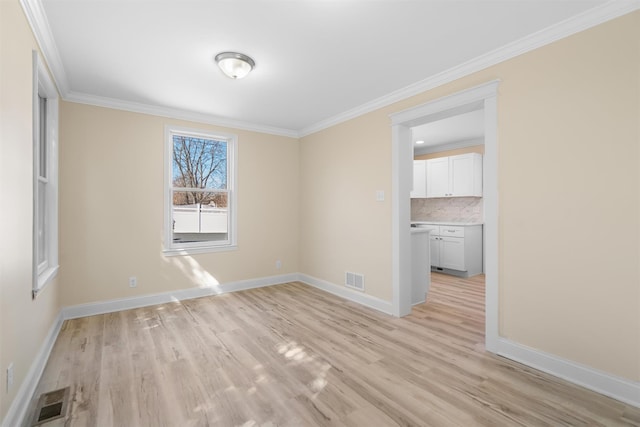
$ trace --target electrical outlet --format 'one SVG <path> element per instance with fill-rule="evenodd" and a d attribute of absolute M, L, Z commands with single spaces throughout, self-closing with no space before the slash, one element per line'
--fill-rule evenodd
<path fill-rule="evenodd" d="M 130 288 L 134 288 L 137 287 L 137 278 L 135 276 L 131 276 L 130 278 L 129 276 L 129 286 Z"/>
<path fill-rule="evenodd" d="M 13 385 L 14 381 L 14 368 L 13 363 L 10 363 L 7 368 L 6 383 L 6 391 L 9 392 Z"/>
<path fill-rule="evenodd" d="M 275 263 L 276 269 L 281 269 L 282 265 L 282 264 L 281 260 L 276 260 L 276 265 Z"/>

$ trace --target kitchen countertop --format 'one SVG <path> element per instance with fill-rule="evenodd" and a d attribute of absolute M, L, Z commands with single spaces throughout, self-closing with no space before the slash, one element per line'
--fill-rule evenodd
<path fill-rule="evenodd" d="M 483 225 L 483 222 L 467 222 L 445 221 L 411 221 L 411 224 L 420 224 L 439 225 L 462 226 L 468 226 Z"/>

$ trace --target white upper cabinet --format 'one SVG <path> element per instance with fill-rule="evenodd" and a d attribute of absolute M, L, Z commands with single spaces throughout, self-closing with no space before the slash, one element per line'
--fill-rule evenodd
<path fill-rule="evenodd" d="M 426 198 L 426 160 L 413 160 L 413 186 L 410 195 L 411 198 Z"/>
<path fill-rule="evenodd" d="M 431 159 L 427 160 L 426 197 L 434 198 L 437 197 L 448 197 L 450 192 L 449 187 L 449 178 L 450 172 L 449 161 L 449 157 Z"/>
<path fill-rule="evenodd" d="M 482 197 L 482 155 L 477 153 L 469 153 L 454 156 L 431 159 L 426 161 L 426 198 L 449 197 Z"/>

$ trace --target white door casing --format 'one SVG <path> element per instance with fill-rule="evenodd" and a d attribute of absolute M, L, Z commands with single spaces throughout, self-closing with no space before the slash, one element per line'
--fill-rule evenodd
<path fill-rule="evenodd" d="M 497 136 L 497 94 L 499 79 L 390 115 L 392 130 L 392 277 L 393 295 L 392 299 L 393 315 L 400 317 L 411 313 L 411 252 L 410 229 L 410 193 L 413 179 L 412 175 L 413 149 L 411 138 L 411 128 L 416 126 L 467 112 L 484 109 L 485 153 L 483 159 L 483 203 L 485 239 L 484 244 L 486 287 L 485 307 L 486 311 L 485 348 L 494 353 L 498 350 L 499 327 L 498 318 L 498 213 Z"/>

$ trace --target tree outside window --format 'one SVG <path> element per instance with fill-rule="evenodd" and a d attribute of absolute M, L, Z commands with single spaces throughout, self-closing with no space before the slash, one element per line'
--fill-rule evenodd
<path fill-rule="evenodd" d="M 231 165 L 230 154 L 236 139 L 189 132 L 171 131 L 169 137 L 170 163 L 170 240 L 172 248 L 231 245 L 232 239 L 231 232 L 232 211 L 230 196 Z"/>

